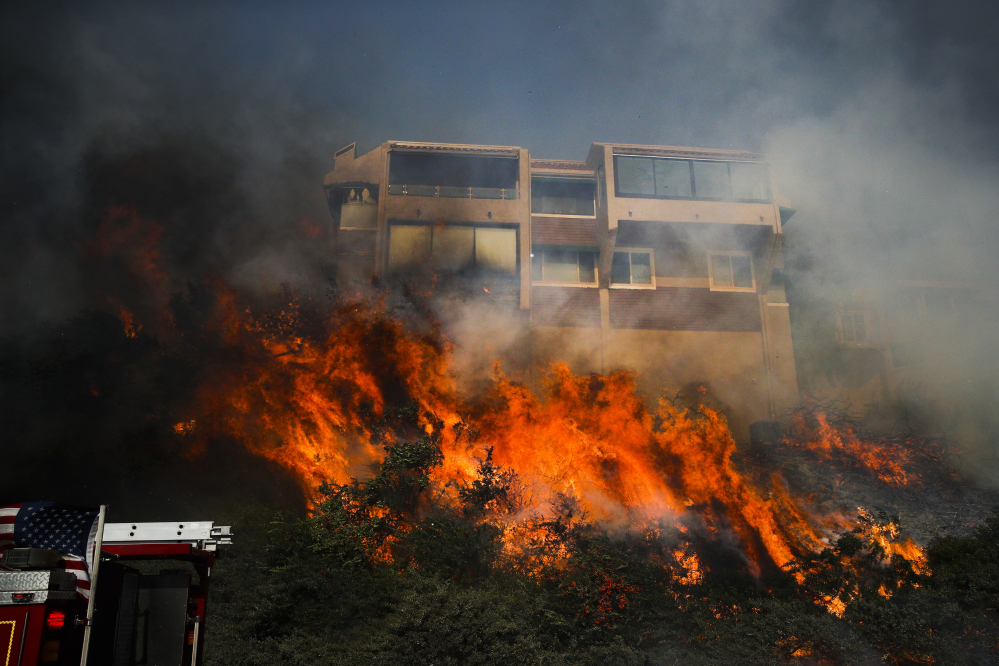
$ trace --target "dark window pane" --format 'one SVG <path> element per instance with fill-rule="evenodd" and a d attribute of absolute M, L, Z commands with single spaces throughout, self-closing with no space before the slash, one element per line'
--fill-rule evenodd
<path fill-rule="evenodd" d="M 718 287 L 729 287 L 733 286 L 731 263 L 728 255 L 711 255 L 711 269 L 713 286 Z"/>
<path fill-rule="evenodd" d="M 652 284 L 651 258 L 649 253 L 631 253 L 631 277 L 632 284 Z"/>
<path fill-rule="evenodd" d="M 544 277 L 545 281 L 556 282 L 579 282 L 577 252 L 571 251 L 545 250 L 544 255 Z"/>
<path fill-rule="evenodd" d="M 532 254 L 531 269 L 531 277 L 533 281 L 543 281 L 543 251 L 537 250 Z"/>
<path fill-rule="evenodd" d="M 691 187 L 689 161 L 684 160 L 655 159 L 655 192 L 657 196 L 676 197 L 688 197 L 692 196 Z"/>
<path fill-rule="evenodd" d="M 629 253 L 625 252 L 615 252 L 613 258 L 611 272 L 611 282 L 621 284 L 631 284 L 631 278 Z"/>
<path fill-rule="evenodd" d="M 770 201 L 771 196 L 766 165 L 762 164 L 730 162 L 732 190 L 732 197 L 737 200 Z"/>
<path fill-rule="evenodd" d="M 515 188 L 519 178 L 519 161 L 513 158 L 485 157 L 460 155 L 411 153 L 394 151 L 390 154 L 389 171 L 389 184 L 399 184 L 433 186 L 446 186 L 456 188 Z M 464 196 L 468 196 L 467 190 Z"/>
<path fill-rule="evenodd" d="M 697 198 L 727 199 L 731 197 L 728 168 L 728 163 L 722 162 L 708 162 L 694 161 L 694 184 L 695 194 Z"/>
<path fill-rule="evenodd" d="M 653 171 L 653 160 L 649 158 L 625 157 L 620 156 L 615 158 L 615 168 L 617 172 L 618 194 L 623 195 L 631 194 L 646 195 L 655 195 L 655 191 Z"/>
<path fill-rule="evenodd" d="M 585 283 L 592 283 L 596 281 L 596 274 L 595 270 L 596 258 L 596 253 L 590 252 L 578 252 L 579 262 L 579 281 Z"/>
<path fill-rule="evenodd" d="M 595 187 L 593 181 L 577 180 L 558 180 L 535 178 L 532 182 L 532 213 L 547 214 L 582 215 L 594 215 L 594 191 Z"/>
<path fill-rule="evenodd" d="M 730 257 L 733 277 L 733 287 L 749 288 L 753 287 L 753 280 L 750 257 L 745 255 L 733 255 Z"/>

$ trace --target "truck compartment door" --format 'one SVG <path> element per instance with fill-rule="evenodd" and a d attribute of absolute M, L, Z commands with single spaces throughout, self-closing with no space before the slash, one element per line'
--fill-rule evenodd
<path fill-rule="evenodd" d="M 136 666 L 179 666 L 182 662 L 187 634 L 187 613 L 191 576 L 187 574 L 150 575 L 139 576 L 138 582 L 135 662 Z"/>

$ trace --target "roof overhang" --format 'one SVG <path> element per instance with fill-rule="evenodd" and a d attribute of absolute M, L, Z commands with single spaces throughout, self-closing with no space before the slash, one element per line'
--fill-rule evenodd
<path fill-rule="evenodd" d="M 589 168 L 585 161 L 563 160 L 550 160 L 541 159 L 537 160 L 531 160 L 531 176 L 546 176 L 566 178 L 571 178 L 592 179 L 595 175 L 593 170 Z"/>
<path fill-rule="evenodd" d="M 684 147 L 623 144 L 594 144 L 598 145 L 611 145 L 613 155 L 628 155 L 674 157 L 681 158 L 717 160 L 731 160 L 765 162 L 765 156 L 759 153 L 744 151 L 738 151 Z"/>
<path fill-rule="evenodd" d="M 451 154 L 519 158 L 520 148 L 505 146 L 493 146 L 458 144 L 432 143 L 392 141 L 389 144 L 389 150 L 406 152 Z"/>

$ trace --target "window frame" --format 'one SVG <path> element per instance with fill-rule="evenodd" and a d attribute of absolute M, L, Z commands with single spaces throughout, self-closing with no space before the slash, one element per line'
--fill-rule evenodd
<path fill-rule="evenodd" d="M 735 251 L 707 250 L 707 258 L 709 289 L 712 291 L 719 291 L 749 293 L 757 293 L 757 284 L 755 278 L 755 268 L 752 253 L 747 251 Z M 740 287 L 734 286 L 734 271 L 733 274 L 733 286 L 716 285 L 715 281 L 712 258 L 715 256 L 724 256 L 728 257 L 737 256 L 744 256 L 749 259 L 752 284 L 750 287 Z M 731 271 L 731 258 L 729 264 Z"/>
<path fill-rule="evenodd" d="M 614 188 L 615 196 L 619 198 L 633 198 L 667 200 L 698 201 L 711 201 L 733 203 L 747 203 L 772 204 L 774 196 L 769 166 L 768 162 L 758 162 L 750 160 L 716 160 L 692 157 L 671 157 L 652 155 L 639 155 L 623 153 L 615 153 L 613 157 L 614 165 Z M 678 196 L 622 192 L 619 181 L 618 158 L 636 158 L 652 160 L 653 164 L 652 172 L 655 179 L 655 160 L 664 160 L 687 163 L 690 182 L 691 196 Z M 727 165 L 729 190 L 730 194 L 732 190 L 732 164 L 750 164 L 759 165 L 766 170 L 767 186 L 770 197 L 765 199 L 738 199 L 731 196 L 727 198 L 697 196 L 697 185 L 694 173 L 694 162 L 709 163 L 720 163 Z M 656 188 L 655 180 L 653 180 L 653 193 Z"/>
<path fill-rule="evenodd" d="M 577 287 L 592 288 L 599 286 L 599 248 L 584 246 L 565 246 L 540 244 L 532 247 L 530 257 L 532 265 L 531 272 L 531 284 L 542 286 Z M 544 253 L 546 248 L 552 251 L 577 252 L 577 276 L 579 272 L 579 262 L 578 253 L 583 252 L 593 253 L 594 257 L 594 280 L 590 282 L 576 281 L 578 282 L 553 281 L 544 279 Z M 542 280 L 533 279 L 533 263 L 536 253 L 542 253 Z"/>
<path fill-rule="evenodd" d="M 613 266 L 613 254 L 620 252 L 629 254 L 629 278 L 632 278 L 631 269 L 632 263 L 631 254 L 637 253 L 648 254 L 650 263 L 650 274 L 651 280 L 649 284 L 622 283 L 615 283 L 609 275 L 608 283 L 610 288 L 617 289 L 656 289 L 656 279 L 654 253 L 653 248 L 641 247 L 613 247 L 611 261 Z"/>
<path fill-rule="evenodd" d="M 845 309 L 839 312 L 838 320 L 839 326 L 839 339 L 841 343 L 846 344 L 862 345 L 871 343 L 871 330 L 869 314 L 866 310 L 858 309 Z M 856 338 L 856 322 L 851 319 L 850 325 L 853 335 L 853 339 L 847 339 L 846 334 L 847 328 L 845 324 L 844 317 L 853 317 L 859 315 L 862 319 L 862 324 L 864 328 L 864 336 L 861 340 Z"/>
<path fill-rule="evenodd" d="M 533 217 L 556 217 L 586 219 L 595 219 L 598 206 L 598 186 L 595 178 L 585 177 L 563 177 L 544 174 L 531 174 L 531 211 L 530 215 Z M 575 183 L 588 183 L 593 185 L 593 205 L 594 213 L 590 215 L 584 215 L 557 213 L 533 212 L 534 199 L 535 195 L 534 186 L 534 180 L 551 181 Z"/>

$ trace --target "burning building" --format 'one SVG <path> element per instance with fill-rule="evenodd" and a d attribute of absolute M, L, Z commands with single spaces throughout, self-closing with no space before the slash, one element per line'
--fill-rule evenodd
<path fill-rule="evenodd" d="M 729 408 L 727 416 L 737 437 L 748 435 L 750 423 L 779 419 L 797 400 L 797 384 L 786 295 L 782 279 L 782 226 L 794 211 L 780 205 L 762 154 L 664 146 L 593 143 L 585 161 L 533 159 L 524 148 L 390 141 L 358 157 L 354 143 L 335 153 L 335 168 L 324 180 L 333 224 L 337 281 L 345 285 L 396 276 L 435 291 L 460 283 L 466 296 L 509 311 L 508 325 L 519 330 L 509 356 L 526 358 L 533 367 L 558 359 L 578 373 L 632 370 L 645 396 L 671 398 L 687 387 L 703 387 Z"/>

